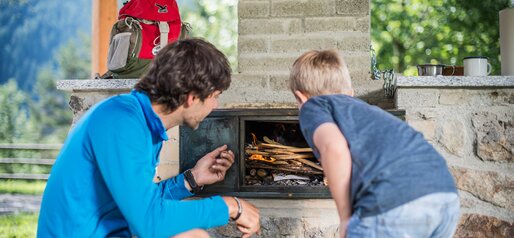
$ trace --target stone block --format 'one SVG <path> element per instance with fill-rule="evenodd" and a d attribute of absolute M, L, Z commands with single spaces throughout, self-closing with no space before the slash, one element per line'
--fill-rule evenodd
<path fill-rule="evenodd" d="M 350 55 L 352 56 L 345 55 L 344 58 L 348 67 L 349 70 L 350 68 L 350 71 L 355 71 L 362 70 L 369 71 L 369 67 L 371 64 L 371 60 L 368 55 Z"/>
<path fill-rule="evenodd" d="M 433 89 L 423 89 L 421 90 L 413 88 L 414 89 L 403 89 L 397 92 L 397 100 L 396 104 L 399 109 L 422 108 L 435 108 L 438 104 L 439 90 Z"/>
<path fill-rule="evenodd" d="M 367 17 L 363 17 L 356 20 L 356 24 L 355 31 L 362 32 L 370 33 L 370 18 L 369 16 Z"/>
<path fill-rule="evenodd" d="M 497 161 L 510 162 L 514 161 L 514 120 L 510 112 L 499 114 L 487 111 L 477 112 L 472 114 L 472 124 L 475 135 L 475 143 L 477 156 L 483 160 L 488 161 Z"/>
<path fill-rule="evenodd" d="M 262 37 L 256 37 L 240 36 L 238 40 L 238 52 L 239 54 L 250 53 L 264 53 L 268 52 L 269 39 L 270 38 L 266 36 Z"/>
<path fill-rule="evenodd" d="M 305 32 L 350 32 L 355 31 L 356 25 L 356 19 L 353 17 L 315 17 L 311 18 L 305 18 Z"/>
<path fill-rule="evenodd" d="M 514 223 L 507 221 L 501 220 L 495 217 L 478 214 L 472 214 L 468 213 L 461 216 L 457 230 L 454 237 L 457 238 L 470 238 L 468 237 L 479 238 L 514 237 Z"/>
<path fill-rule="evenodd" d="M 251 18 L 268 17 L 270 14 L 270 5 L 269 1 L 239 1 L 238 6 L 238 16 L 241 18 Z"/>
<path fill-rule="evenodd" d="M 466 128 L 462 122 L 457 119 L 449 119 L 441 122 L 441 129 L 439 139 L 439 143 L 449 152 L 455 155 L 459 155 L 459 156 L 463 155 L 465 142 L 468 141 L 467 133 L 466 132 Z"/>
<path fill-rule="evenodd" d="M 425 108 L 418 110 L 414 109 L 408 111 L 409 118 L 412 118 L 413 120 L 417 119 L 421 119 L 426 120 L 438 118 L 440 114 L 441 114 L 439 109 L 433 108 Z"/>
<path fill-rule="evenodd" d="M 498 90 L 480 91 L 479 99 L 483 100 L 487 100 L 488 105 L 489 104 L 496 105 L 501 105 L 508 106 L 512 107 L 514 104 L 514 90 L 510 89 L 511 90 L 507 89 L 502 90 L 500 89 L 496 89 Z"/>
<path fill-rule="evenodd" d="M 289 74 L 281 74 L 279 75 L 271 75 L 270 78 L 270 86 L 273 91 L 286 91 L 290 92 L 289 85 Z M 291 92 L 291 97 L 294 97 L 292 93 Z"/>
<path fill-rule="evenodd" d="M 439 103 L 442 105 L 462 105 L 468 102 L 467 91 L 468 90 L 441 90 L 441 92 L 439 98 Z"/>
<path fill-rule="evenodd" d="M 282 17 L 297 16 L 301 17 L 306 16 L 326 16 L 335 15 L 335 5 L 333 1 L 327 0 L 273 0 L 271 8 L 271 15 L 274 17 Z"/>
<path fill-rule="evenodd" d="M 292 65 L 294 61 L 297 57 L 289 56 L 257 56 L 245 55 L 239 57 L 239 61 L 238 66 L 239 71 L 244 73 L 247 72 L 280 72 L 288 74 Z"/>
<path fill-rule="evenodd" d="M 370 35 L 366 33 L 356 33 L 358 34 L 347 35 L 349 36 L 344 36 L 337 40 L 337 47 L 339 50 L 346 51 L 352 51 L 369 52 L 370 40 Z"/>
<path fill-rule="evenodd" d="M 258 74 L 239 74 L 234 76 L 234 78 L 229 89 L 221 94 L 219 100 L 219 107 L 222 108 L 296 108 L 295 99 L 293 95 L 287 90 L 276 91 L 271 89 L 270 82 L 270 78 L 268 75 Z M 276 84 L 272 87 L 278 87 Z"/>
<path fill-rule="evenodd" d="M 482 200 L 503 208 L 506 208 L 514 212 L 514 200 L 512 199 L 514 196 L 514 178 L 510 175 L 494 171 L 483 171 L 459 167 L 450 167 L 450 170 L 455 180 L 458 189 L 468 192 Z"/>
<path fill-rule="evenodd" d="M 344 15 L 369 15 L 370 8 L 369 4 L 369 0 L 336 0 L 336 10 L 337 14 Z"/>
<path fill-rule="evenodd" d="M 239 35 L 258 35 L 281 34 L 285 34 L 300 33 L 302 30 L 302 26 L 301 19 L 240 19 L 239 24 Z"/>
<path fill-rule="evenodd" d="M 311 226 L 305 219 L 294 217 L 261 217 L 261 235 L 255 235 L 251 237 L 261 237 L 265 238 L 270 237 L 298 238 L 317 237 L 324 237 L 331 238 L 339 237 L 338 232 L 337 225 L 335 225 L 324 227 L 319 227 Z M 243 234 L 238 231 L 234 222 L 230 222 L 230 225 L 208 230 L 211 237 L 239 237 Z"/>
<path fill-rule="evenodd" d="M 408 122 L 412 127 L 418 131 L 423 134 L 426 140 L 433 141 L 435 137 L 436 123 L 435 121 L 431 120 L 413 120 Z"/>
<path fill-rule="evenodd" d="M 292 52 L 303 53 L 309 50 L 321 50 L 331 48 L 336 48 L 337 44 L 336 40 L 332 38 L 320 37 L 309 37 L 297 35 L 292 36 L 294 37 L 284 38 L 279 38 L 271 39 L 271 51 L 279 53 L 288 53 Z"/>
<path fill-rule="evenodd" d="M 107 98 L 117 94 L 123 93 L 127 93 L 130 91 L 100 91 L 98 92 L 73 92 L 70 98 L 69 105 L 73 113 L 73 117 L 72 126 L 81 118 L 84 113 L 97 103 Z"/>

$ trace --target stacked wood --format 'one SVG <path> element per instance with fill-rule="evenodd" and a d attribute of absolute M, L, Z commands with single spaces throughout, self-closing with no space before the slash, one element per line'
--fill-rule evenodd
<path fill-rule="evenodd" d="M 323 168 L 318 163 L 308 160 L 314 158 L 311 148 L 302 148 L 283 145 L 266 137 L 262 138 L 264 142 L 257 141 L 256 137 L 252 134 L 254 136 L 254 140 L 252 144 L 247 146 L 245 151 L 248 156 L 247 159 L 246 168 L 251 169 L 261 169 L 276 170 L 280 171 L 315 175 L 319 174 L 323 174 Z"/>

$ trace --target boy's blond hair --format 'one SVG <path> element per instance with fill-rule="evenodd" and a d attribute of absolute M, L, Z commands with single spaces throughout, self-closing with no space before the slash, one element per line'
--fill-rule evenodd
<path fill-rule="evenodd" d="M 324 50 L 322 51 L 314 50 L 305 53 L 297 59 L 294 63 L 290 74 L 289 85 L 292 92 L 299 91 L 310 96 L 315 96 L 327 94 L 337 94 L 352 90 L 350 74 L 346 65 L 341 55 L 335 50 Z"/>

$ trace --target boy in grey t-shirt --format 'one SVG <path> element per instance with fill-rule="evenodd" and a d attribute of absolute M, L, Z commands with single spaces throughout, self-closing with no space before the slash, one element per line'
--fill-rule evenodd
<path fill-rule="evenodd" d="M 350 75 L 342 57 L 334 50 L 327 51 L 311 51 L 304 54 L 295 61 L 290 76 L 290 87 L 296 98 L 300 109 L 300 125 L 305 138 L 321 163 L 340 216 L 340 237 L 452 237 L 459 219 L 459 200 L 453 179 L 443 158 L 420 134 L 405 123 L 382 110 L 353 97 Z"/>

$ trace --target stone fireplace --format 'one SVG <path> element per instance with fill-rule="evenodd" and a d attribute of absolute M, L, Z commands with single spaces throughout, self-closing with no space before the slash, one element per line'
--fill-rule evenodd
<path fill-rule="evenodd" d="M 514 137 L 514 77 L 399 77 L 396 99 L 386 98 L 382 89 L 382 82 L 371 80 L 369 75 L 370 61 L 370 21 L 368 0 L 240 0 L 238 5 L 239 25 L 238 52 L 238 70 L 234 73 L 231 87 L 220 96 L 220 108 L 233 112 L 215 112 L 210 116 L 231 115 L 239 124 L 242 116 L 235 111 L 254 109 L 274 109 L 292 112 L 296 110 L 295 100 L 287 86 L 289 70 L 295 58 L 307 50 L 333 48 L 340 49 L 349 67 L 357 97 L 386 109 L 395 109 L 405 110 L 405 120 L 424 135 L 447 160 L 458 186 L 462 205 L 462 217 L 456 237 L 514 237 L 514 157 L 513 153 Z M 312 196 L 294 189 L 280 195 L 269 189 L 267 197 L 253 197 L 258 191 L 249 186 L 241 186 L 245 178 L 237 177 L 222 186 L 239 195 L 244 195 L 261 210 L 262 237 L 337 237 L 339 221 L 335 205 L 324 189 L 323 196 Z M 74 114 L 74 124 L 91 105 L 109 96 L 129 91 L 138 80 L 63 80 L 58 82 L 58 88 L 72 92 L 70 106 Z M 175 127 L 169 131 L 170 140 L 164 144 L 158 173 L 164 178 L 171 177 L 187 166 L 181 160 L 184 155 L 180 151 L 184 139 Z M 241 235 L 232 224 L 226 227 L 210 230 L 211 237 L 236 237 Z M 240 164 L 231 169 L 240 171 L 244 176 L 249 172 Z M 258 124 L 263 121 L 245 117 L 250 124 Z M 245 154 L 239 150 L 238 156 L 244 158 Z M 294 200 L 282 195 L 290 193 Z M 269 122 L 278 122 L 274 119 L 265 118 Z"/>

